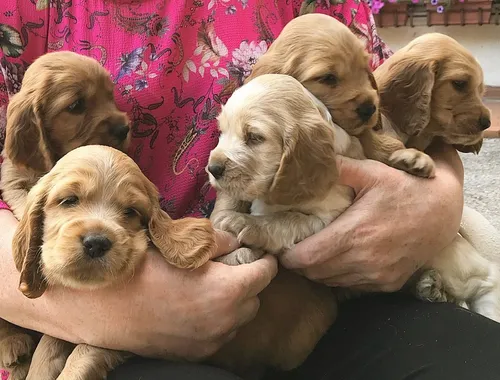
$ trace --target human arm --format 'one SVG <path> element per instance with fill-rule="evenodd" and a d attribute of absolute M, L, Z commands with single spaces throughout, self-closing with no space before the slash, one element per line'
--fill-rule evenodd
<path fill-rule="evenodd" d="M 9 211 L 0 211 L 0 275 L 2 279 L 0 290 L 0 317 L 21 326 L 45 333 L 75 343 L 86 343 L 102 347 L 129 351 L 147 356 L 160 357 L 180 356 L 184 358 L 199 359 L 212 353 L 234 335 L 237 328 L 253 319 L 258 309 L 259 302 L 256 296 L 271 280 L 277 270 L 275 258 L 268 256 L 251 264 L 239 266 L 229 266 L 211 261 L 199 269 L 192 271 L 176 269 L 165 263 L 155 251 L 149 251 L 144 263 L 129 282 L 105 289 L 88 292 L 59 288 L 50 289 L 39 299 L 27 299 L 17 288 L 20 279 L 12 260 L 10 244 L 17 222 Z M 236 241 L 228 234 L 219 234 L 218 249 L 214 256 L 225 254 L 236 248 Z"/>
<path fill-rule="evenodd" d="M 298 244 L 279 258 L 285 267 L 298 270 L 311 279 L 332 286 L 354 287 L 361 290 L 380 291 L 394 291 L 399 289 L 417 269 L 451 242 L 459 228 L 463 207 L 463 167 L 459 156 L 452 147 L 435 145 L 428 151 L 436 164 L 436 178 L 424 179 L 412 176 L 375 161 L 357 161 L 342 157 L 338 161 L 341 184 L 352 187 L 356 195 L 354 203 L 337 219 L 322 231 Z"/>

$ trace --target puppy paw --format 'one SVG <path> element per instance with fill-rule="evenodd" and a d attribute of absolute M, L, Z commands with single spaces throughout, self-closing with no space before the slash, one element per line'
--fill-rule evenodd
<path fill-rule="evenodd" d="M 247 214 L 231 211 L 233 212 L 227 212 L 222 219 L 219 220 L 218 227 L 220 229 L 231 233 L 238 237 L 240 233 L 244 230 L 246 226 L 251 225 L 253 220 L 249 214 Z"/>
<path fill-rule="evenodd" d="M 221 262 L 227 265 L 236 266 L 238 265 L 251 263 L 261 258 L 264 253 L 260 250 L 253 250 L 249 248 L 240 248 L 226 255 L 216 258 L 215 261 Z"/>
<path fill-rule="evenodd" d="M 430 178 L 435 177 L 435 164 L 432 158 L 426 154 L 415 149 L 411 148 L 412 149 L 401 149 L 394 152 L 389 159 L 389 164 L 393 167 L 404 171 L 410 174 L 421 177 Z"/>
<path fill-rule="evenodd" d="M 16 365 L 21 364 L 29 360 L 34 348 L 34 343 L 32 337 L 27 334 L 22 333 L 20 334 L 9 335 L 0 341 L 0 368 L 14 368 Z"/>
<path fill-rule="evenodd" d="M 445 291 L 441 276 L 437 271 L 433 270 L 428 270 L 421 276 L 416 286 L 416 297 L 424 301 L 433 302 L 446 302 L 450 301 L 450 300 Z"/>

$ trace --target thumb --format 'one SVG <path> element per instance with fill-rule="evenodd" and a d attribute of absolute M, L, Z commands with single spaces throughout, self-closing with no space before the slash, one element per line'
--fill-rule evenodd
<path fill-rule="evenodd" d="M 228 254 L 232 252 L 240 246 L 238 242 L 236 237 L 232 234 L 228 232 L 215 229 L 215 237 L 216 249 L 212 250 L 211 255 L 211 259 Z"/>
<path fill-rule="evenodd" d="M 361 190 L 374 184 L 377 179 L 377 173 L 379 169 L 379 165 L 384 165 L 384 164 L 371 160 L 358 160 L 343 156 L 338 155 L 336 159 L 339 176 L 337 184 L 350 187 L 354 190 L 355 194 L 358 194 Z"/>

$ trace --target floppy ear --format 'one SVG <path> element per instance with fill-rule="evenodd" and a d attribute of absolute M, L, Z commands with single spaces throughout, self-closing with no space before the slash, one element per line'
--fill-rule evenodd
<path fill-rule="evenodd" d="M 408 54 L 394 62 L 387 62 L 390 66 L 382 77 L 377 76 L 382 109 L 399 130 L 410 136 L 414 136 L 421 132 L 430 122 L 432 93 L 438 66 L 438 62 L 422 57 Z"/>
<path fill-rule="evenodd" d="M 5 152 L 7 157 L 15 164 L 29 167 L 41 172 L 48 172 L 52 167 L 54 163 L 51 156 L 45 132 L 42 126 L 42 122 L 41 107 L 35 98 L 34 93 L 29 93 L 22 91 L 15 95 L 9 104 L 7 111 L 7 120 L 5 144 Z"/>
<path fill-rule="evenodd" d="M 268 194 L 268 202 L 276 204 L 295 204 L 319 197 L 327 193 L 334 185 L 338 177 L 334 146 L 334 130 L 318 114 L 318 118 L 302 118 L 312 125 L 307 126 L 301 125 L 288 126 L 283 138 L 284 150 L 279 167 Z"/>
<path fill-rule="evenodd" d="M 187 218 L 176 220 L 172 220 L 168 214 L 162 210 L 157 197 L 152 198 L 153 205 L 151 214 L 148 225 L 149 235 L 152 242 L 158 249 L 167 262 L 179 268 L 193 269 L 197 268 L 207 262 L 210 258 L 212 252 L 216 249 L 215 238 L 215 231 L 212 226 L 211 222 L 207 219 L 195 218 Z"/>
<path fill-rule="evenodd" d="M 12 241 L 12 248 L 14 261 L 17 269 L 20 273 L 20 280 L 19 289 L 27 298 L 38 298 L 43 294 L 47 286 L 42 269 L 41 256 L 43 240 L 44 210 L 43 211 L 46 200 L 46 187 L 42 180 L 32 188 L 29 194 L 25 211 L 18 225 Z"/>
<path fill-rule="evenodd" d="M 369 73 L 369 78 L 372 88 L 376 90 L 377 92 L 378 95 L 379 93 L 379 91 L 376 80 L 372 72 L 370 70 Z"/>
<path fill-rule="evenodd" d="M 459 151 L 463 153 L 470 153 L 479 154 L 480 151 L 483 143 L 483 139 L 480 140 L 480 141 L 473 145 L 453 145 L 454 148 Z"/>

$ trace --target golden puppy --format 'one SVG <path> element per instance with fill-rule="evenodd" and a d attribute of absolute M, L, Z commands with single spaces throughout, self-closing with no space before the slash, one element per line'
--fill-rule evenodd
<path fill-rule="evenodd" d="M 221 135 L 217 147 L 211 152 L 207 168 L 211 184 L 217 189 L 218 199 L 211 219 L 216 227 L 234 233 L 246 248 L 242 248 L 222 258 L 223 262 L 234 265 L 255 260 L 263 250 L 276 254 L 324 228 L 351 204 L 354 196 L 350 188 L 336 185 L 337 176 L 336 153 L 364 159 L 362 148 L 357 138 L 350 136 L 333 122 L 327 108 L 320 102 L 293 77 L 279 74 L 266 74 L 257 77 L 233 93 L 218 118 Z M 260 294 L 261 306 L 256 319 L 241 329 L 234 340 L 229 343 L 211 360 L 241 374 L 257 365 L 271 366 L 283 370 L 290 370 L 303 362 L 336 318 L 336 300 L 329 288 L 312 282 L 301 276 L 281 268 L 276 279 Z M 238 212 L 232 207 L 223 208 L 231 204 L 240 206 L 246 212 Z M 228 203 L 219 203 L 219 197 L 226 197 Z"/>
<path fill-rule="evenodd" d="M 437 33 L 429 33 L 415 39 L 383 63 L 374 73 L 380 92 L 382 112 L 387 119 L 383 125 L 386 132 L 395 133 L 407 146 L 422 150 L 426 149 L 436 137 L 464 152 L 479 152 L 482 142 L 482 132 L 490 126 L 490 112 L 483 103 L 484 88 L 482 68 L 472 54 L 451 37 Z"/>
<path fill-rule="evenodd" d="M 63 51 L 45 54 L 33 62 L 27 70 L 23 79 L 20 92 L 13 96 L 8 106 L 5 147 L 2 153 L 4 160 L 2 167 L 0 187 L 3 199 L 10 205 L 16 217 L 20 219 L 23 213 L 27 193 L 40 177 L 51 169 L 57 160 L 73 149 L 82 145 L 97 144 L 108 145 L 124 151 L 127 147 L 129 139 L 129 121 L 126 114 L 117 108 L 113 94 L 113 84 L 108 73 L 96 60 L 68 51 Z"/>
<path fill-rule="evenodd" d="M 160 208 L 157 189 L 142 173 L 133 160 L 123 153 L 110 147 L 89 145 L 75 149 L 65 155 L 55 165 L 30 191 L 25 212 L 16 231 L 13 241 L 13 253 L 16 265 L 20 273 L 20 290 L 29 298 L 39 298 L 48 287 L 61 286 L 82 290 L 101 288 L 129 278 L 146 253 L 149 240 L 155 245 L 167 262 L 181 268 L 194 268 L 207 261 L 211 250 L 215 248 L 214 231 L 209 220 L 189 218 L 174 221 Z M 98 348 L 83 344 L 76 346 L 45 335 L 35 351 L 28 376 L 31 380 L 72 379 L 102 379 L 112 369 L 125 360 L 130 354 Z"/>
<path fill-rule="evenodd" d="M 490 127 L 490 112 L 481 100 L 484 93 L 483 72 L 477 60 L 464 48 L 452 38 L 438 33 L 430 33 L 417 38 L 396 53 L 374 72 L 379 86 L 382 106 L 384 132 L 398 136 L 407 146 L 423 150 L 429 146 L 434 139 L 440 139 L 464 152 L 479 152 L 482 142 L 482 131 Z M 500 322 L 500 269 L 497 263 L 498 259 L 476 249 L 462 236 L 468 232 L 462 229 L 451 244 L 429 261 L 416 277 L 416 295 L 422 299 L 435 302 L 452 301 L 494 320 Z"/>
<path fill-rule="evenodd" d="M 387 135 L 375 134 L 372 129 L 379 119 L 377 85 L 369 66 L 369 58 L 362 43 L 344 24 L 330 16 L 319 14 L 307 14 L 296 18 L 288 23 L 266 53 L 257 61 L 247 82 L 260 75 L 273 73 L 290 75 L 299 81 L 328 108 L 334 121 L 350 134 L 359 137 L 367 157 L 380 161 L 418 176 L 430 177 L 434 175 L 435 166 L 433 160 L 426 154 L 414 149 L 407 149 L 399 140 Z"/>
<path fill-rule="evenodd" d="M 50 170 L 57 160 L 76 147 L 89 144 L 103 144 L 126 150 L 129 140 L 129 121 L 125 113 L 118 110 L 113 95 L 113 84 L 107 71 L 96 60 L 71 52 L 66 51 L 45 54 L 33 62 L 25 73 L 20 92 L 13 97 L 8 105 L 5 147 L 2 153 L 4 161 L 1 166 L 0 187 L 3 200 L 7 202 L 18 219 L 22 218 L 28 192 L 41 176 Z M 0 368 L 8 368 L 11 372 L 11 380 L 24 379 L 30 363 L 25 359 L 30 356 L 34 346 L 33 338 L 24 330 L 0 319 Z"/>

